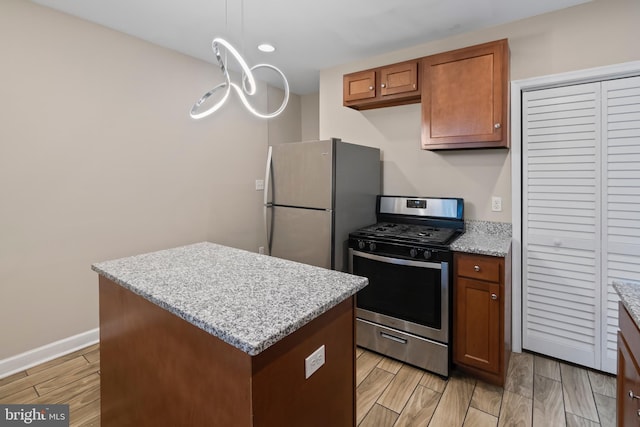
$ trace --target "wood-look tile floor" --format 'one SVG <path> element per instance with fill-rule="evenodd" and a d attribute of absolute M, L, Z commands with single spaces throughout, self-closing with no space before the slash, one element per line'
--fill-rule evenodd
<path fill-rule="evenodd" d="M 7 377 L 0 380 L 0 403 L 7 404 L 69 404 L 69 410 L 70 426 L 99 426 L 100 400 L 99 348 L 96 344 Z"/>
<path fill-rule="evenodd" d="M 446 427 L 505 426 L 568 426 L 614 426 L 616 420 L 615 377 L 555 361 L 541 356 L 524 353 L 512 355 L 505 388 L 497 387 L 456 372 L 446 381 L 437 376 L 363 349 L 357 348 L 357 417 L 358 427 L 440 426 Z M 66 403 L 70 405 L 70 426 L 99 426 L 100 396 L 99 348 L 94 345 L 0 380 L 0 403 Z"/>
<path fill-rule="evenodd" d="M 440 377 L 362 349 L 357 348 L 357 421 L 359 426 L 391 427 L 420 426 L 466 427 L 477 426 L 542 426 L 546 427 L 567 426 L 614 426 L 616 422 L 616 379 L 612 376 L 581 368 L 529 353 L 512 353 L 505 388 L 497 387 L 455 371 L 447 382 Z"/>

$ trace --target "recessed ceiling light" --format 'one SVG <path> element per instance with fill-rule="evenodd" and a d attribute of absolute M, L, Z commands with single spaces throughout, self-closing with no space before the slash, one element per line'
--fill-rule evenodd
<path fill-rule="evenodd" d="M 275 47 L 272 45 L 267 43 L 263 43 L 258 46 L 258 49 L 263 52 L 270 53 L 275 51 Z"/>

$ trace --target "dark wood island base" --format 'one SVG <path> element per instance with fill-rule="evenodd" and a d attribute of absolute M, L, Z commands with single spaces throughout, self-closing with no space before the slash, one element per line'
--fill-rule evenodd
<path fill-rule="evenodd" d="M 101 376 L 101 427 L 146 426 L 205 426 L 209 427 L 278 426 L 355 426 L 355 364 L 354 297 L 350 297 L 257 355 L 253 357 L 100 275 L 99 279 Z M 325 348 L 325 364 L 305 380 L 305 359 L 323 344 Z"/>

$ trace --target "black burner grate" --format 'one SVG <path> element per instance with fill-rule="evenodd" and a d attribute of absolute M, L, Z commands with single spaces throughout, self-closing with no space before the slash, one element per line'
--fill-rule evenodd
<path fill-rule="evenodd" d="M 379 223 L 363 228 L 352 234 L 357 234 L 357 238 L 380 239 L 391 242 L 406 243 L 411 243 L 421 245 L 443 245 L 449 242 L 456 232 L 452 229 L 431 227 L 432 226 L 392 223 L 385 222 Z"/>

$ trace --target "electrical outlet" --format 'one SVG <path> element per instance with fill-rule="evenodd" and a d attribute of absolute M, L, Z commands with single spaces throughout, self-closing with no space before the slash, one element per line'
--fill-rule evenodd
<path fill-rule="evenodd" d="M 260 179 L 256 179 L 258 180 L 255 180 L 255 190 L 257 191 L 264 190 L 264 180 Z"/>
<path fill-rule="evenodd" d="M 502 210 L 502 198 L 497 196 L 493 196 L 492 199 L 492 211 L 497 212 L 503 211 Z"/>
<path fill-rule="evenodd" d="M 325 345 L 323 345 L 320 347 L 305 359 L 305 378 L 307 379 L 314 373 L 322 366 L 324 365 L 325 361 Z"/>
<path fill-rule="evenodd" d="M 258 249 L 258 253 L 260 254 L 264 254 L 264 246 L 260 246 Z"/>

